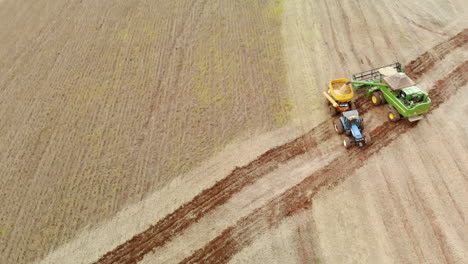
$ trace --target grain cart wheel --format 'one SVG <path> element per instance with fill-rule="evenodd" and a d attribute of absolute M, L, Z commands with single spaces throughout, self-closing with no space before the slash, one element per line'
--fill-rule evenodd
<path fill-rule="evenodd" d="M 371 100 L 373 104 L 377 106 L 378 105 L 382 104 L 384 100 L 383 97 L 382 92 L 378 91 L 371 93 Z"/>
<path fill-rule="evenodd" d="M 400 114 L 399 113 L 395 108 L 391 107 L 390 110 L 387 115 L 389 120 L 393 122 L 396 122 L 400 120 L 401 118 Z"/>
<path fill-rule="evenodd" d="M 346 137 L 343 142 L 344 147 L 347 149 L 351 147 L 351 141 L 349 137 Z"/>
<path fill-rule="evenodd" d="M 365 144 L 367 145 L 371 143 L 371 137 L 368 133 L 364 133 Z"/>
<path fill-rule="evenodd" d="M 336 108 L 331 105 L 329 107 L 329 112 L 331 116 L 335 116 L 337 113 L 337 112 Z"/>
<path fill-rule="evenodd" d="M 351 109 L 354 110 L 358 109 L 357 108 L 355 102 L 350 102 L 349 104 Z"/>
<path fill-rule="evenodd" d="M 344 128 L 340 120 L 336 120 L 334 124 L 335 131 L 339 134 L 342 134 L 344 132 Z"/>

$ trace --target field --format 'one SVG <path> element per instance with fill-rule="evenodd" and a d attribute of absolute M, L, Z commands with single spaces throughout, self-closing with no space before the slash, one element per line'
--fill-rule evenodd
<path fill-rule="evenodd" d="M 468 125 L 462 120 L 468 113 L 468 61 L 468 6 L 463 0 L 399 1 L 377 4 L 372 1 L 252 0 L 226 1 L 86 1 L 0 1 L 0 234 L 0 263 L 226 263 L 463 263 L 467 261 L 468 165 Z M 340 136 L 335 135 L 321 93 L 331 79 L 340 78 L 399 60 L 414 80 L 429 93 L 433 101 L 430 114 L 417 123 L 386 121 L 384 107 L 375 107 L 360 93 L 356 102 L 374 142 L 364 149 L 343 149 Z"/>

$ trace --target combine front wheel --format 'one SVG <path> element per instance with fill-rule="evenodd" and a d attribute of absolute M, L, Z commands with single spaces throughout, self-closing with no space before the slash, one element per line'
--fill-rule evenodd
<path fill-rule="evenodd" d="M 371 93 L 371 100 L 374 105 L 378 105 L 382 104 L 384 100 L 383 97 L 382 92 L 378 91 Z"/>
<path fill-rule="evenodd" d="M 392 107 L 388 113 L 388 119 L 393 122 L 395 122 L 399 121 L 401 117 L 398 111 Z"/>

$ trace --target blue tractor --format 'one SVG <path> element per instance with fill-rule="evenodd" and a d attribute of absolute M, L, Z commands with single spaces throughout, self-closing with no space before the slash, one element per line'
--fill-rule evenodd
<path fill-rule="evenodd" d="M 344 139 L 343 143 L 346 148 L 350 148 L 352 144 L 357 144 L 360 148 L 367 144 L 371 144 L 371 136 L 367 133 L 361 133 L 364 128 L 364 119 L 360 118 L 357 110 L 352 110 L 348 111 L 342 113 L 342 115 L 339 119 L 335 121 L 334 125 L 335 131 L 339 134 L 346 133 L 347 137 Z"/>

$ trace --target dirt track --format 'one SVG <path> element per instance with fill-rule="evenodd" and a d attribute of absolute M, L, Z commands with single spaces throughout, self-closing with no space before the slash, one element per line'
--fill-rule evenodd
<path fill-rule="evenodd" d="M 64 6 L 48 6 L 51 19 L 64 10 L 80 21 L 101 10 L 109 10 L 94 34 L 90 31 L 93 20 L 81 28 L 70 28 L 73 22 L 62 21 L 41 29 L 48 19 L 34 26 L 30 21 L 18 24 L 19 29 L 39 33 L 36 41 L 32 35 L 15 43 L 12 31 L 1 31 L 11 37 L 2 43 L 10 52 L 1 52 L 3 77 L 0 81 L 3 99 L 24 96 L 33 102 L 32 107 L 4 99 L 2 103 L 2 149 L 7 150 L 1 168 L 9 177 L 3 178 L 3 200 L 12 205 L 2 212 L 7 232 L 0 239 L 4 261 L 24 262 L 43 256 L 51 249 L 56 249 L 43 259 L 43 263 L 84 262 L 114 263 L 197 262 L 249 262 L 308 263 L 312 260 L 339 263 L 353 259 L 358 262 L 455 262 L 464 258 L 463 229 L 466 224 L 466 187 L 468 168 L 460 160 L 467 160 L 466 126 L 458 124 L 456 117 L 466 112 L 466 103 L 455 98 L 466 94 L 466 21 L 446 18 L 467 8 L 461 1 L 452 1 L 428 20 L 424 18 L 437 2 L 409 4 L 397 1 L 395 7 L 383 5 L 391 15 L 378 24 L 367 21 L 380 16 L 379 11 L 367 1 L 346 3 L 343 7 L 338 1 L 302 2 L 292 8 L 269 0 L 264 5 L 247 1 L 216 6 L 202 1 L 163 3 L 157 7 L 175 12 L 160 18 L 152 16 L 156 7 L 136 0 L 111 9 L 104 4 L 70 2 Z M 401 58 L 414 59 L 404 67 L 423 87 L 432 88 L 433 113 L 418 124 L 383 122 L 384 108 L 373 108 L 363 96 L 357 99 L 375 144 L 361 150 L 344 151 L 327 118 L 319 92 L 328 80 Z M 386 187 L 385 198 L 393 201 L 368 215 L 368 207 L 358 204 L 364 190 L 372 194 L 366 203 L 383 202 L 380 194 L 367 182 L 375 170 L 379 171 L 371 181 Z M 356 212 L 339 205 L 344 200 L 364 211 L 362 221 L 377 225 L 371 237 L 365 235 L 366 226 L 346 227 L 347 222 L 356 225 Z M 453 144 L 438 156 L 421 154 L 417 167 L 405 163 L 397 176 L 388 172 L 400 166 L 398 152 L 408 159 L 420 153 L 435 152 L 445 144 Z M 69 79 L 69 69 L 57 70 L 61 62 L 101 69 L 96 72 L 86 70 L 73 81 Z M 251 138 L 244 149 L 235 143 L 214 159 L 185 174 L 229 143 L 240 138 Z M 22 13 L 43 8 L 41 4 L 26 6 L 5 1 L 5 7 Z M 74 61 L 83 38 L 90 39 L 91 50 L 80 60 Z M 286 128 L 262 138 L 256 133 L 284 125 L 291 116 L 295 119 Z M 348 244 L 370 244 L 373 239 L 380 242 L 376 254 Z M 32 192 L 21 189 L 22 179 L 30 175 L 36 169 Z M 55 30 L 72 32 L 61 40 L 44 42 Z M 449 127 L 459 145 L 446 141 L 439 126 Z M 37 94 L 27 95 L 31 84 L 45 74 L 52 76 L 38 83 Z M 44 57 L 48 47 L 62 47 L 56 57 Z M 420 169 L 434 181 L 430 190 L 418 187 L 426 183 Z M 351 17 L 347 10 L 376 13 L 371 16 Z M 44 73 L 24 65 L 44 61 Z M 109 87 L 96 93 L 76 87 L 103 86 Z M 120 43 L 107 49 L 107 42 L 113 34 Z M 395 10 L 417 6 L 419 13 L 399 12 Z M 59 159 L 65 153 L 71 153 L 78 146 L 79 156 Z M 281 51 L 283 43 L 288 71 L 286 78 Z M 34 120 L 36 110 L 51 118 Z M 42 52 L 24 55 L 19 52 L 35 48 Z M 88 103 L 68 106 L 77 97 Z M 39 124 L 51 129 L 26 130 Z M 35 75 L 26 79 L 16 77 L 29 72 Z M 41 219 L 29 220 L 28 214 L 40 215 Z M 110 57 L 117 57 L 111 67 L 106 64 Z M 284 243 L 272 241 L 286 234 Z M 151 30 L 155 24 L 166 26 L 156 31 Z M 133 76 L 159 76 L 140 80 Z M 155 62 L 148 59 L 148 54 L 159 57 Z M 405 230 L 406 235 L 396 238 L 399 230 Z M 187 86 L 195 87 L 190 94 L 183 88 Z M 429 142 L 438 142 L 432 147 L 422 148 Z M 16 123 L 22 125 L 8 128 L 6 124 Z M 40 197 L 40 205 L 29 202 Z M 29 145 L 38 142 L 32 153 Z M 421 42 L 412 46 L 408 39 Z M 57 192 L 71 181 L 73 185 Z M 337 244 L 337 251 L 326 245 Z M 349 235 L 350 227 L 359 231 Z M 280 34 L 280 23 L 283 27 L 283 41 Z M 410 194 L 400 185 L 405 182 Z M 105 78 L 102 72 L 114 72 Z M 37 141 L 26 139 L 40 135 Z M 291 18 L 305 23 L 291 23 Z M 102 202 L 110 206 L 103 211 Z M 66 138 L 67 130 L 75 133 Z M 111 153 L 124 153 L 116 158 Z M 438 131 L 435 136 L 426 131 Z M 286 99 L 286 85 L 290 98 Z M 193 100 L 203 105 L 192 105 Z"/>
<path fill-rule="evenodd" d="M 312 204 L 312 199 L 322 188 L 335 184 L 350 175 L 376 153 L 416 125 L 409 123 L 395 125 L 388 120 L 384 124 L 372 130 L 371 135 L 376 142 L 364 150 L 356 149 L 346 152 L 330 161 L 328 165 L 315 172 L 298 185 L 290 189 L 279 197 L 240 221 L 233 227 L 226 230 L 202 249 L 183 262 L 186 263 L 215 263 L 222 259 L 228 259 L 246 245 L 250 244 L 257 236 L 269 229 L 277 227 L 283 218 L 296 214 L 301 210 L 309 208 Z M 448 76 L 444 79 L 439 81 L 433 89 L 438 92 L 430 93 L 432 98 L 437 99 L 433 103 L 435 109 L 447 99 L 443 95 L 456 93 L 456 89 L 450 91 L 450 87 L 464 87 L 468 81 L 467 75 L 468 69 L 468 63 L 464 63 L 457 68 Z M 460 168 L 460 173 L 465 173 L 465 169 Z M 454 201 L 456 205 L 460 203 Z M 445 259 L 450 263 L 450 259 Z"/>
<path fill-rule="evenodd" d="M 243 230 L 260 230 L 252 243 L 233 256 L 232 263 L 262 263 L 272 259 L 279 263 L 307 263 L 312 260 L 328 263 L 358 262 L 365 263 L 464 263 L 466 259 L 466 244 L 463 240 L 466 236 L 466 189 L 467 175 L 466 135 L 467 127 L 459 122 L 458 116 L 466 111 L 467 105 L 461 100 L 467 93 L 466 76 L 465 85 L 440 108 L 427 118 L 427 122 L 419 124 L 372 157 L 360 168 L 346 178 L 343 182 L 339 181 L 318 193 L 302 211 L 297 212 L 273 228 L 265 227 L 260 223 L 248 224 L 243 228 L 239 227 L 233 234 L 248 241 L 254 236 Z M 456 85 L 449 82 L 437 82 L 436 87 Z M 464 77 L 468 69 L 465 61 Z M 222 243 L 216 243 L 222 251 Z M 418 137 L 424 133 L 425 137 Z"/>

